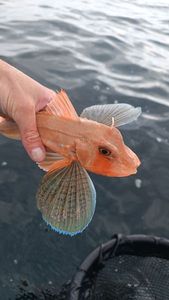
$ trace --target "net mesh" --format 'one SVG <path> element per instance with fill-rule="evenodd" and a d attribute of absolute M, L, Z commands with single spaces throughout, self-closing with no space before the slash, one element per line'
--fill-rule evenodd
<path fill-rule="evenodd" d="M 154 257 L 142 257 L 130 255 L 119 255 L 108 260 L 104 262 L 104 267 L 100 270 L 95 278 L 90 299 L 95 300 L 161 300 L 165 300 L 169 299 L 169 261 L 165 259 Z"/>
<path fill-rule="evenodd" d="M 151 236 L 137 235 L 129 236 L 115 235 L 111 240 L 95 249 L 84 261 L 75 275 L 71 285 L 70 300 L 136 300 L 169 300 L 169 240 Z"/>
<path fill-rule="evenodd" d="M 31 291 L 29 287 L 20 290 L 20 292 L 16 300 L 30 300 L 34 299 L 43 300 L 169 300 L 169 240 L 161 238 L 138 235 L 129 236 L 115 235 L 112 239 L 106 243 L 101 245 L 92 252 L 89 255 L 82 263 L 79 267 L 73 279 L 64 285 L 60 291 L 55 287 L 49 290 L 42 290 L 38 289 Z"/>

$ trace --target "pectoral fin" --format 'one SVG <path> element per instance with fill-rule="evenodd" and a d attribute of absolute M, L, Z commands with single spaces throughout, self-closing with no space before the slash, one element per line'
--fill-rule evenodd
<path fill-rule="evenodd" d="M 59 161 L 63 161 L 64 159 L 60 154 L 52 152 L 47 151 L 46 154 L 45 160 L 39 163 L 36 164 L 40 167 L 39 168 L 45 171 L 49 171 L 55 163 Z"/>
<path fill-rule="evenodd" d="M 127 104 L 108 104 L 106 105 L 95 105 L 84 109 L 80 116 L 80 117 L 85 118 L 96 121 L 100 123 L 102 123 L 108 126 L 112 126 L 113 125 L 116 127 L 130 123 L 137 119 L 141 113 L 141 108 L 139 107 L 135 107 L 131 105 Z"/>
<path fill-rule="evenodd" d="M 20 134 L 19 129 L 16 123 L 13 121 L 12 120 L 1 117 L 0 118 L 0 134 L 1 134 L 9 138 L 14 139 L 20 140 L 21 138 Z"/>
<path fill-rule="evenodd" d="M 87 226 L 91 220 L 95 210 L 96 196 L 95 189 L 91 180 L 89 176 L 85 170 L 79 163 L 73 162 L 72 164 L 66 167 L 60 169 L 56 171 L 54 170 L 47 173 L 43 178 L 41 184 L 37 193 L 37 199 L 38 207 L 40 210 L 44 219 L 52 228 L 58 232 L 63 234 L 74 235 L 83 231 Z"/>

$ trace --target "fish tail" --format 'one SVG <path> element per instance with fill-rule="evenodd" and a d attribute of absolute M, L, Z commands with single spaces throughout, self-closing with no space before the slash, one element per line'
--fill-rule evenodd
<path fill-rule="evenodd" d="M 14 139 L 20 140 L 21 138 L 18 126 L 17 125 L 14 121 L 7 119 L 3 117 L 0 117 L 0 134 L 1 134 L 9 138 Z"/>

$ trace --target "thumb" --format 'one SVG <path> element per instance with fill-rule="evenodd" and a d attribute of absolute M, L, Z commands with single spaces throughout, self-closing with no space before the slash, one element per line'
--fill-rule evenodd
<path fill-rule="evenodd" d="M 22 113 L 20 112 L 18 116 L 15 120 L 20 130 L 22 142 L 25 149 L 32 160 L 38 162 L 43 161 L 45 158 L 45 149 L 43 145 L 37 129 L 36 120 L 36 115 L 34 107 L 27 109 L 26 113 Z"/>

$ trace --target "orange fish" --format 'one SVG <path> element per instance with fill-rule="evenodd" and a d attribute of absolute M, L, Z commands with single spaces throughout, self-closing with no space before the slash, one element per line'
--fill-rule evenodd
<path fill-rule="evenodd" d="M 119 104 L 97 105 L 85 108 L 79 118 L 65 91 L 62 90 L 56 93 L 56 97 L 49 103 L 43 111 L 37 113 L 37 122 L 39 133 L 43 142 L 46 147 L 47 153 L 45 160 L 37 165 L 47 173 L 43 178 L 37 193 L 37 203 L 44 219 L 55 230 L 60 233 L 74 235 L 84 230 L 92 219 L 95 210 L 96 194 L 94 186 L 86 170 L 102 175 L 116 177 L 128 176 L 137 172 L 137 167 L 141 164 L 135 153 L 125 145 L 121 134 L 117 127 L 131 122 L 137 119 L 141 112 L 141 108 L 136 108 L 128 104 Z M 0 117 L 0 133 L 11 138 L 20 139 L 20 135 L 18 127 L 13 121 Z"/>

